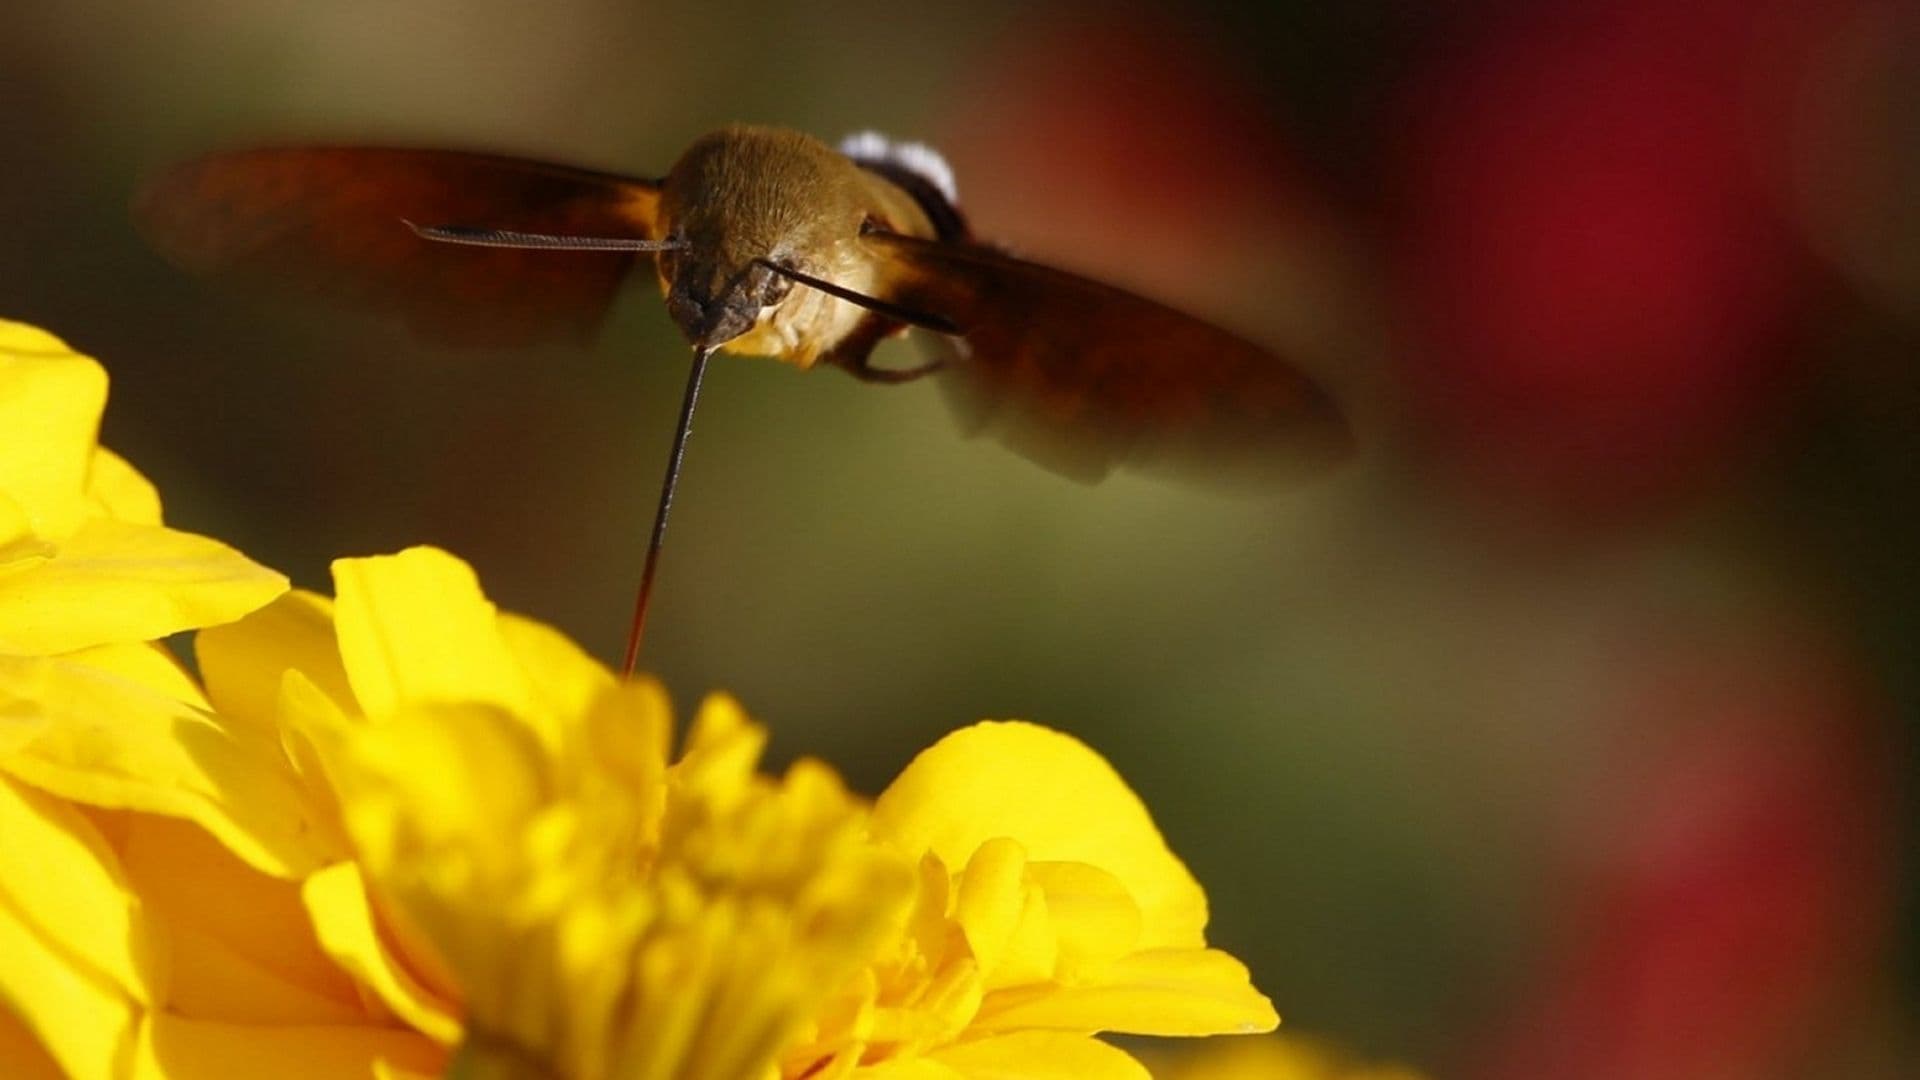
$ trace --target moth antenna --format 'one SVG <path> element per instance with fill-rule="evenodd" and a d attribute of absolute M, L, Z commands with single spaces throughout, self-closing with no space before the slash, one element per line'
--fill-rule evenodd
<path fill-rule="evenodd" d="M 636 238 L 572 236 L 531 233 L 462 225 L 440 225 L 422 226 L 403 218 L 401 222 L 423 239 L 456 245 L 516 249 L 575 251 L 648 252 L 677 249 L 685 245 L 679 240 L 655 240 Z"/>
<path fill-rule="evenodd" d="M 707 363 L 716 346 L 696 347 L 670 451 L 650 539 L 636 596 L 635 606 L 621 669 L 623 678 L 631 678 L 635 670 L 659 559 L 663 546 L 668 520 Z"/>
<path fill-rule="evenodd" d="M 962 332 L 958 326 L 944 317 L 912 309 L 875 297 L 861 293 L 762 257 L 756 260 L 759 264 L 788 279 L 900 322 L 945 334 L 954 335 Z"/>

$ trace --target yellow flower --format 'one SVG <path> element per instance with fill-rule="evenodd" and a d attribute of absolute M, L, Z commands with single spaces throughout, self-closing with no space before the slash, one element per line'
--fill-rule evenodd
<path fill-rule="evenodd" d="M 1177 1058 L 1155 1058 L 1156 1074 L 1166 1080 L 1423 1080 L 1421 1073 L 1401 1065 L 1363 1064 L 1319 1041 L 1294 1037 L 1273 1036 L 1261 1038 L 1215 1040 L 1196 1052 Z"/>
<path fill-rule="evenodd" d="M 95 444 L 108 386 L 104 370 L 47 333 L 19 323 L 0 321 L 0 520 L 0 656 L 44 656 L 107 643 L 155 640 L 177 631 L 231 621 L 285 590 L 286 580 L 212 540 L 162 526 L 159 500 L 152 486 L 124 460 Z"/>
<path fill-rule="evenodd" d="M 202 635 L 197 647 L 212 697 L 224 712 L 280 729 L 315 797 L 339 806 L 338 861 L 307 880 L 306 897 L 324 946 L 396 1014 L 457 1049 L 456 1075 L 606 1077 L 757 1077 L 826 999 L 870 958 L 911 887 L 911 863 L 866 838 L 867 810 L 822 765 L 802 761 L 778 782 L 755 772 L 764 734 L 722 696 L 701 709 L 681 760 L 669 763 L 670 713 L 652 683 L 618 685 L 605 669 L 551 630 L 493 610 L 466 565 L 431 548 L 335 563 L 337 602 L 297 592 L 243 622 Z"/>
<path fill-rule="evenodd" d="M 368 1008 L 357 988 L 321 953 L 293 884 L 260 872 L 297 856 L 296 836 L 312 824 L 303 799 L 278 771 L 285 757 L 263 734 L 229 727 L 211 714 L 198 686 L 151 637 L 240 617 L 284 590 L 285 580 L 211 540 L 164 528 L 154 488 L 126 463 L 94 443 L 107 383 L 99 367 L 38 330 L 0 321 L 0 569 L 0 980 L 0 1074 L 23 1077 L 223 1077 L 254 1074 L 268 1061 L 275 1076 L 322 1078 L 365 1073 L 375 1059 L 431 1066 L 434 1047 Z"/>
<path fill-rule="evenodd" d="M 918 858 L 920 870 L 915 909 L 889 947 L 781 1060 L 789 1077 L 1145 1077 L 1146 1071 L 1128 1055 L 1091 1037 L 1094 1032 L 1190 1036 L 1272 1030 L 1279 1019 L 1236 959 L 1205 946 L 1206 902 L 1199 885 L 1166 846 L 1141 802 L 1103 759 L 1069 736 L 1027 723 L 982 723 L 952 734 L 922 754 L 879 796 L 871 829 L 876 841 Z"/>
<path fill-rule="evenodd" d="M 32 979 L 93 986 L 93 998 L 53 1004 L 28 1017 L 35 1038 L 77 1076 L 105 1076 L 126 1060 L 161 1078 L 210 1076 L 261 1048 L 358 1075 L 424 1076 L 443 1065 L 468 1078 L 1144 1076 L 1134 1059 L 1092 1037 L 1098 1031 L 1187 1034 L 1271 1029 L 1277 1018 L 1234 959 L 1204 946 L 1205 898 L 1114 770 L 1080 742 L 1029 724 L 982 724 L 955 734 L 921 755 L 870 809 L 821 765 L 803 761 L 777 780 L 756 770 L 765 735 L 722 696 L 702 707 L 679 760 L 671 762 L 668 706 L 651 683 L 623 684 L 553 630 L 493 610 L 467 566 L 437 550 L 335 563 L 336 601 L 298 592 L 197 640 L 207 698 L 189 681 L 165 694 L 135 678 L 87 698 L 27 682 L 10 692 L 52 732 L 81 728 L 87 715 L 153 716 L 94 730 L 93 753 L 61 756 L 69 781 L 102 805 L 144 808 L 166 790 L 211 809 L 193 818 L 233 852 L 223 876 L 252 882 L 282 917 L 298 908 L 302 979 L 264 962 L 245 974 L 301 987 L 300 1006 L 341 1005 L 312 1054 L 276 1012 L 270 1044 L 228 1020 L 246 982 L 221 957 L 270 955 L 195 937 L 213 906 L 147 911 L 144 890 L 102 856 L 96 908 L 56 926 L 74 937 L 124 904 L 137 909 L 99 957 L 57 938 Z M 183 986 L 172 969 L 184 956 L 221 974 L 196 991 L 224 1024 L 177 1037 Z M 7 870 L 5 899 L 28 908 L 51 903 L 31 878 Z M 173 759 L 158 750 L 169 732 L 181 746 Z M 103 811 L 79 811 L 98 831 Z M 82 838 L 97 857 L 115 848 Z"/>
<path fill-rule="evenodd" d="M 520 1061 L 569 1080 L 612 1076 L 757 1076 L 773 1061 L 784 1075 L 1142 1075 L 1130 1057 L 1089 1037 L 1095 1031 L 1190 1034 L 1271 1029 L 1277 1018 L 1234 959 L 1204 946 L 1205 895 L 1165 845 L 1141 803 L 1103 760 L 1074 739 L 1028 724 L 981 724 L 955 734 L 917 758 L 869 811 L 820 765 L 802 762 L 778 783 L 753 771 L 765 736 L 724 697 L 700 710 L 681 761 L 668 764 L 668 712 L 657 688 L 616 685 L 606 670 L 553 631 L 492 610 L 465 564 L 429 548 L 335 564 L 337 604 L 299 592 L 241 622 L 201 634 L 198 648 L 211 696 L 224 713 L 270 720 L 310 761 L 301 772 L 340 805 L 352 858 L 316 875 L 307 892 L 324 943 L 397 1013 L 460 1049 L 461 1067 L 492 1076 Z"/>

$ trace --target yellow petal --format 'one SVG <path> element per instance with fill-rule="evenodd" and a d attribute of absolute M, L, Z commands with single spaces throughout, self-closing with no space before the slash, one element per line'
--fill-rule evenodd
<path fill-rule="evenodd" d="M 332 600 L 304 590 L 292 590 L 234 623 L 204 629 L 194 636 L 194 651 L 211 701 L 222 716 L 271 729 L 285 672 L 296 670 L 342 709 L 353 711 L 354 699 L 335 639 Z"/>
<path fill-rule="evenodd" d="M 1069 861 L 1089 864 L 1117 877 L 1139 906 L 1142 917 L 1140 947 L 1200 946 L 1207 915 L 1205 896 L 1185 866 L 1169 851 L 1142 802 L 1103 758 L 1074 738 L 1025 722 L 988 722 L 957 731 L 920 754 L 880 797 L 874 810 L 874 835 L 912 852 L 931 850 L 950 866 L 961 866 L 986 840 L 1005 836 L 1019 841 L 1034 861 Z"/>
<path fill-rule="evenodd" d="M 672 770 L 688 787 L 702 789 L 717 806 L 731 806 L 749 790 L 768 737 L 765 729 L 751 722 L 737 700 L 728 694 L 714 693 L 704 699 L 688 732 L 684 753 Z"/>
<path fill-rule="evenodd" d="M 1047 894 L 1023 874 L 1023 901 L 1018 920 L 1006 943 L 996 969 L 986 973 L 986 986 L 989 990 L 1051 980 L 1060 966 L 1060 943 Z"/>
<path fill-rule="evenodd" d="M 1099 977 L 1104 967 L 1134 951 L 1139 941 L 1142 921 L 1140 910 L 1122 884 L 1109 873 L 1080 862 L 1035 862 L 1028 865 L 1028 874 L 1044 894 L 1059 953 L 1057 978 L 1070 982 Z"/>
<path fill-rule="evenodd" d="M 87 478 L 86 493 L 94 512 L 98 515 L 136 524 L 158 526 L 162 524 L 162 510 L 159 495 L 153 484 L 127 461 L 104 447 L 95 447 Z"/>
<path fill-rule="evenodd" d="M 170 943 L 175 951 L 168 1000 L 168 1011 L 187 1018 L 250 1024 L 350 1024 L 367 1021 L 369 1013 L 356 1002 L 344 1003 L 322 996 L 232 951 L 221 941 L 196 929 L 177 927 L 170 930 Z"/>
<path fill-rule="evenodd" d="M 1168 949 L 1133 954 L 1107 970 L 1105 983 L 1076 987 L 1045 986 L 1004 990 L 988 995 L 972 1028 L 978 1031 L 1010 1031 L 1033 1028 L 1081 1032 L 1099 1030 L 1152 1035 L 1250 1034 L 1274 1030 L 1280 1020 L 1268 1000 L 1252 988 L 1245 965 L 1219 950 Z"/>
<path fill-rule="evenodd" d="M 355 1026 L 263 1026 L 192 1020 L 163 1013 L 153 1015 L 142 1032 L 135 1075 L 143 1080 L 233 1080 L 237 1078 L 270 1077 L 274 1080 L 371 1080 L 377 1062 L 385 1061 L 415 1072 L 436 1074 L 444 1063 L 444 1052 L 419 1034 L 395 1027 Z"/>
<path fill-rule="evenodd" d="M 122 1064 L 132 1047 L 136 1014 L 132 1001 L 108 979 L 75 966 L 23 923 L 8 902 L 0 897 L 0 993 L 0 1013 L 11 1012 L 68 1076 L 89 1080 L 124 1075 Z"/>
<path fill-rule="evenodd" d="M 0 319 L 0 354 L 19 354 L 27 356 L 58 357 L 72 354 L 71 347 L 50 332 L 27 323 L 6 319 Z"/>
<path fill-rule="evenodd" d="M 37 536 L 34 530 L 34 524 L 23 507 L 0 489 L 0 573 L 17 572 L 52 557 L 58 551 L 54 544 Z"/>
<path fill-rule="evenodd" d="M 349 832 L 370 869 L 379 876 L 408 857 L 401 837 L 464 848 L 476 837 L 517 836 L 548 798 L 547 762 L 532 734 L 518 717 L 495 708 L 477 704 L 422 707 L 401 715 L 411 722 L 356 729 L 349 751 L 351 763 L 330 765 L 330 774 L 337 776 Z M 471 853 L 478 859 L 496 854 L 484 848 Z"/>
<path fill-rule="evenodd" d="M 315 849 L 326 853 L 327 862 L 351 857 L 353 846 L 345 834 L 344 813 L 340 804 L 341 780 L 336 771 L 340 766 L 348 731 L 362 722 L 348 717 L 337 703 L 298 670 L 288 670 L 283 677 L 280 695 L 275 707 L 280 729 L 280 739 L 290 764 L 304 786 L 318 832 L 314 840 Z"/>
<path fill-rule="evenodd" d="M 967 939 L 971 951 L 988 980 L 989 989 L 996 986 L 1002 957 L 1020 922 L 1029 898 L 1025 849 L 1015 840 L 997 837 L 979 846 L 957 879 L 954 916 Z M 1051 955 L 1046 965 L 1034 977 L 1043 977 L 1052 971 Z"/>
<path fill-rule="evenodd" d="M 0 580 L 0 651 L 26 655 L 48 655 L 108 642 L 153 640 L 178 631 L 231 621 L 270 601 L 286 589 L 286 578 L 250 561 L 219 542 L 171 529 L 93 518 L 62 542 L 55 557 Z"/>
<path fill-rule="evenodd" d="M 309 878 L 303 891 L 310 916 L 323 948 L 344 968 L 377 996 L 395 1015 L 440 1044 L 451 1045 L 460 1038 L 461 1026 L 447 1004 L 420 982 L 388 948 L 378 926 L 358 867 L 351 863 L 340 863 L 322 870 Z"/>
<path fill-rule="evenodd" d="M 0 1003 L 0 1075 L 13 1080 L 62 1080 L 63 1074 L 59 1066 L 26 1025 L 5 1006 Z"/>
<path fill-rule="evenodd" d="M 500 630 L 494 607 L 484 596 L 470 566 L 437 548 L 416 547 L 391 556 L 337 560 L 333 565 L 337 599 L 336 624 L 340 651 L 350 682 L 366 715 L 390 715 L 409 705 L 466 702 L 496 704 L 512 712 L 527 714 L 533 701 L 530 689 Z"/>
<path fill-rule="evenodd" d="M 76 808 L 11 780 L 0 782 L 0 899 L 28 929 L 73 963 L 135 1000 L 156 1001 L 164 967 L 159 945 L 149 935 L 140 904 L 131 889 L 117 857 L 95 827 Z"/>
<path fill-rule="evenodd" d="M 109 808 L 125 808 L 190 819 L 204 826 L 244 860 L 270 874 L 299 877 L 321 863 L 326 855 L 325 832 L 312 818 L 313 810 L 276 739 L 265 733 L 234 725 L 127 678 L 60 658 L 0 657 L 0 717 L 30 715 L 38 718 L 37 731 L 0 761 L 0 771 L 73 801 Z"/>
<path fill-rule="evenodd" d="M 858 1080 L 966 1080 L 965 1075 L 951 1066 L 921 1056 L 910 1056 L 885 1061 L 855 1069 L 850 1075 Z"/>
<path fill-rule="evenodd" d="M 624 827 L 637 837 L 657 837 L 667 806 L 667 786 L 664 780 L 671 737 L 671 710 L 664 689 L 651 679 L 640 679 L 611 685 L 585 711 L 582 734 L 567 764 L 584 799 L 603 799 L 615 807 Z"/>
<path fill-rule="evenodd" d="M 206 708 L 207 702 L 200 688 L 191 675 L 165 646 L 152 642 L 122 642 L 74 651 L 58 658 L 59 665 L 88 668 L 119 678 L 173 700 L 198 708 Z"/>
<path fill-rule="evenodd" d="M 972 1080 L 1148 1080 L 1150 1074 L 1142 1064 L 1119 1049 L 1088 1036 L 1048 1031 L 1014 1033 L 955 1044 L 930 1053 L 929 1058 L 952 1069 L 956 1075 Z"/>
<path fill-rule="evenodd" d="M 152 918 L 166 924 L 174 941 L 170 1002 L 175 1011 L 202 1018 L 283 1023 L 349 1022 L 365 1016 L 354 982 L 319 948 L 297 883 L 267 876 L 243 863 L 193 823 L 153 815 L 120 812 L 120 856 L 126 875 Z"/>
<path fill-rule="evenodd" d="M 0 777 L 0 913 L 0 1013 L 11 1013 L 71 1076 L 113 1077 L 131 1039 L 137 1001 L 156 1001 L 165 976 L 161 943 L 152 937 L 109 845 L 77 809 Z"/>
<path fill-rule="evenodd" d="M 577 716 L 589 711 L 595 701 L 615 683 L 611 672 L 564 634 L 544 624 L 504 612 L 498 617 L 497 628 L 530 683 L 534 697 L 542 709 L 553 716 Z"/>
<path fill-rule="evenodd" d="M 19 323 L 0 322 L 0 430 L 7 434 L 0 441 L 0 491 L 5 491 L 23 510 L 39 536 L 58 541 L 78 527 L 88 510 L 84 495 L 87 471 L 107 393 L 107 375 L 97 362 L 77 354 L 51 335 Z"/>

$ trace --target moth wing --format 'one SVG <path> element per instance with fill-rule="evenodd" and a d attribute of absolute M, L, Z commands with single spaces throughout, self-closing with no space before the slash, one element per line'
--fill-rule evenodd
<path fill-rule="evenodd" d="M 135 221 L 163 254 L 192 271 L 292 288 L 400 315 L 424 338 L 454 344 L 520 345 L 555 339 L 581 340 L 591 336 L 637 257 L 634 253 L 521 250 L 454 245 L 422 239 L 407 226 L 449 224 L 570 235 L 651 238 L 659 199 L 657 182 L 498 156 L 452 151 L 367 147 L 287 147 L 214 154 L 176 167 L 151 182 L 135 201 Z"/>
<path fill-rule="evenodd" d="M 1100 480 L 1116 466 L 1155 468 L 1229 485 L 1316 469 L 1343 458 L 1352 450 L 1349 429 L 1328 395 L 1296 367 L 1228 331 L 1127 291 L 984 247 L 871 232 L 864 239 L 876 262 L 876 290 L 884 300 L 952 324 L 959 332 L 934 345 L 950 359 L 948 383 L 966 425 L 992 434 L 1046 467 L 1084 481 Z"/>

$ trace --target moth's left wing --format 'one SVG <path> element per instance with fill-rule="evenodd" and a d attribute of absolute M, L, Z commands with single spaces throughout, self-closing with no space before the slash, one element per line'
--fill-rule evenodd
<path fill-rule="evenodd" d="M 1098 480 L 1115 466 L 1169 467 L 1194 479 L 1236 483 L 1271 472 L 1296 473 L 1339 461 L 1352 449 L 1349 428 L 1327 394 L 1298 368 L 1273 353 L 1214 325 L 1121 289 L 976 245 L 946 243 L 874 231 L 862 238 L 875 263 L 875 292 L 884 300 L 953 325 L 951 384 L 963 415 L 1039 463 L 1081 480 Z"/>

